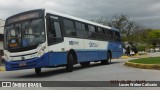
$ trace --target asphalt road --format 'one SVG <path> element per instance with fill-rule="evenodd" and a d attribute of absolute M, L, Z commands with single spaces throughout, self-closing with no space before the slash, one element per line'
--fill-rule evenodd
<path fill-rule="evenodd" d="M 137 80 L 156 81 L 160 81 L 160 71 L 158 70 L 153 70 L 141 69 L 124 66 L 124 62 L 130 59 L 114 59 L 113 61 L 112 59 L 112 64 L 108 65 L 102 65 L 99 63 L 92 63 L 89 67 L 85 68 L 83 68 L 79 65 L 76 65 L 73 72 L 67 73 L 69 72 L 65 72 L 65 68 L 64 67 L 56 68 L 47 68 L 42 70 L 43 74 L 39 76 L 35 75 L 34 69 L 28 70 L 13 71 L 7 72 L 0 72 L 0 81 L 101 81 L 120 80 L 133 80 L 133 81 Z M 53 87 L 55 88 L 41 88 L 42 89 L 49 90 L 73 90 L 77 89 L 82 90 L 117 90 L 115 89 L 124 90 L 129 90 L 127 89 L 136 90 L 140 90 L 138 89 L 144 90 L 142 89 L 149 90 L 159 90 L 159 88 L 146 88 L 148 87 L 142 88 L 133 88 L 135 87 L 130 88 L 112 87 L 89 87 L 91 88 L 77 87 L 67 88 L 63 87 L 57 88 Z M 17 90 L 17 88 L 3 88 L 3 90 L 6 90 L 13 89 Z M 32 88 L 34 89 L 39 90 L 41 89 L 40 88 Z M 22 89 L 26 89 L 28 88 L 24 88 Z M 1 87 L 0 90 L 2 89 Z M 159 55 L 158 53 L 157 55 Z M 153 56 L 152 54 L 151 56 Z"/>

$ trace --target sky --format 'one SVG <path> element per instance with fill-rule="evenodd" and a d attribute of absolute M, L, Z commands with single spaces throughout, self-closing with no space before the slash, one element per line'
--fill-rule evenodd
<path fill-rule="evenodd" d="M 111 18 L 112 16 L 119 15 L 123 14 L 128 16 L 131 20 L 133 20 L 138 23 L 146 26 L 147 27 L 156 29 L 160 29 L 160 0 L 0 0 L 0 19 L 6 20 L 5 19 L 10 16 L 24 11 L 28 11 L 28 10 L 44 8 L 50 10 L 56 11 L 62 13 L 63 13 L 81 18 L 89 20 L 98 18 L 102 17 L 106 18 L 105 17 Z"/>

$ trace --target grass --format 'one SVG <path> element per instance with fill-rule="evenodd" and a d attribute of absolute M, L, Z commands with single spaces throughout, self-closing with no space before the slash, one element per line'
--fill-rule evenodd
<path fill-rule="evenodd" d="M 136 63 L 149 64 L 160 64 L 160 57 L 152 57 L 150 58 L 144 58 L 133 60 L 128 61 L 130 62 Z"/>

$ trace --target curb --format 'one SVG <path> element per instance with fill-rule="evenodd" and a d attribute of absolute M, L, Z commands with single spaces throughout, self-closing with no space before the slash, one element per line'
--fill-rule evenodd
<path fill-rule="evenodd" d="M 124 59 L 128 59 L 130 57 L 128 56 L 122 56 L 119 58 Z"/>
<path fill-rule="evenodd" d="M 139 55 L 137 54 L 133 56 L 121 56 L 120 59 L 124 59 L 133 58 L 148 58 L 150 56 L 146 55 Z"/>
<path fill-rule="evenodd" d="M 138 68 L 145 69 L 151 69 L 160 70 L 160 65 L 158 64 L 146 64 L 134 63 L 126 61 L 125 64 L 127 66 Z"/>
<path fill-rule="evenodd" d="M 6 67 L 0 67 L 0 72 L 5 71 L 6 71 L 5 68 Z"/>
<path fill-rule="evenodd" d="M 144 55 L 136 55 L 131 57 L 135 58 L 148 58 L 150 56 Z"/>

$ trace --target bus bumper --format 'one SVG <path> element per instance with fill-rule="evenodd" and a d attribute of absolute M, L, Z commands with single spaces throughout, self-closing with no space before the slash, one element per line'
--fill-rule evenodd
<path fill-rule="evenodd" d="M 6 71 L 20 70 L 25 69 L 39 68 L 44 67 L 48 65 L 48 54 L 44 54 L 43 56 L 32 59 L 20 61 L 6 61 L 5 59 L 5 65 Z"/>

